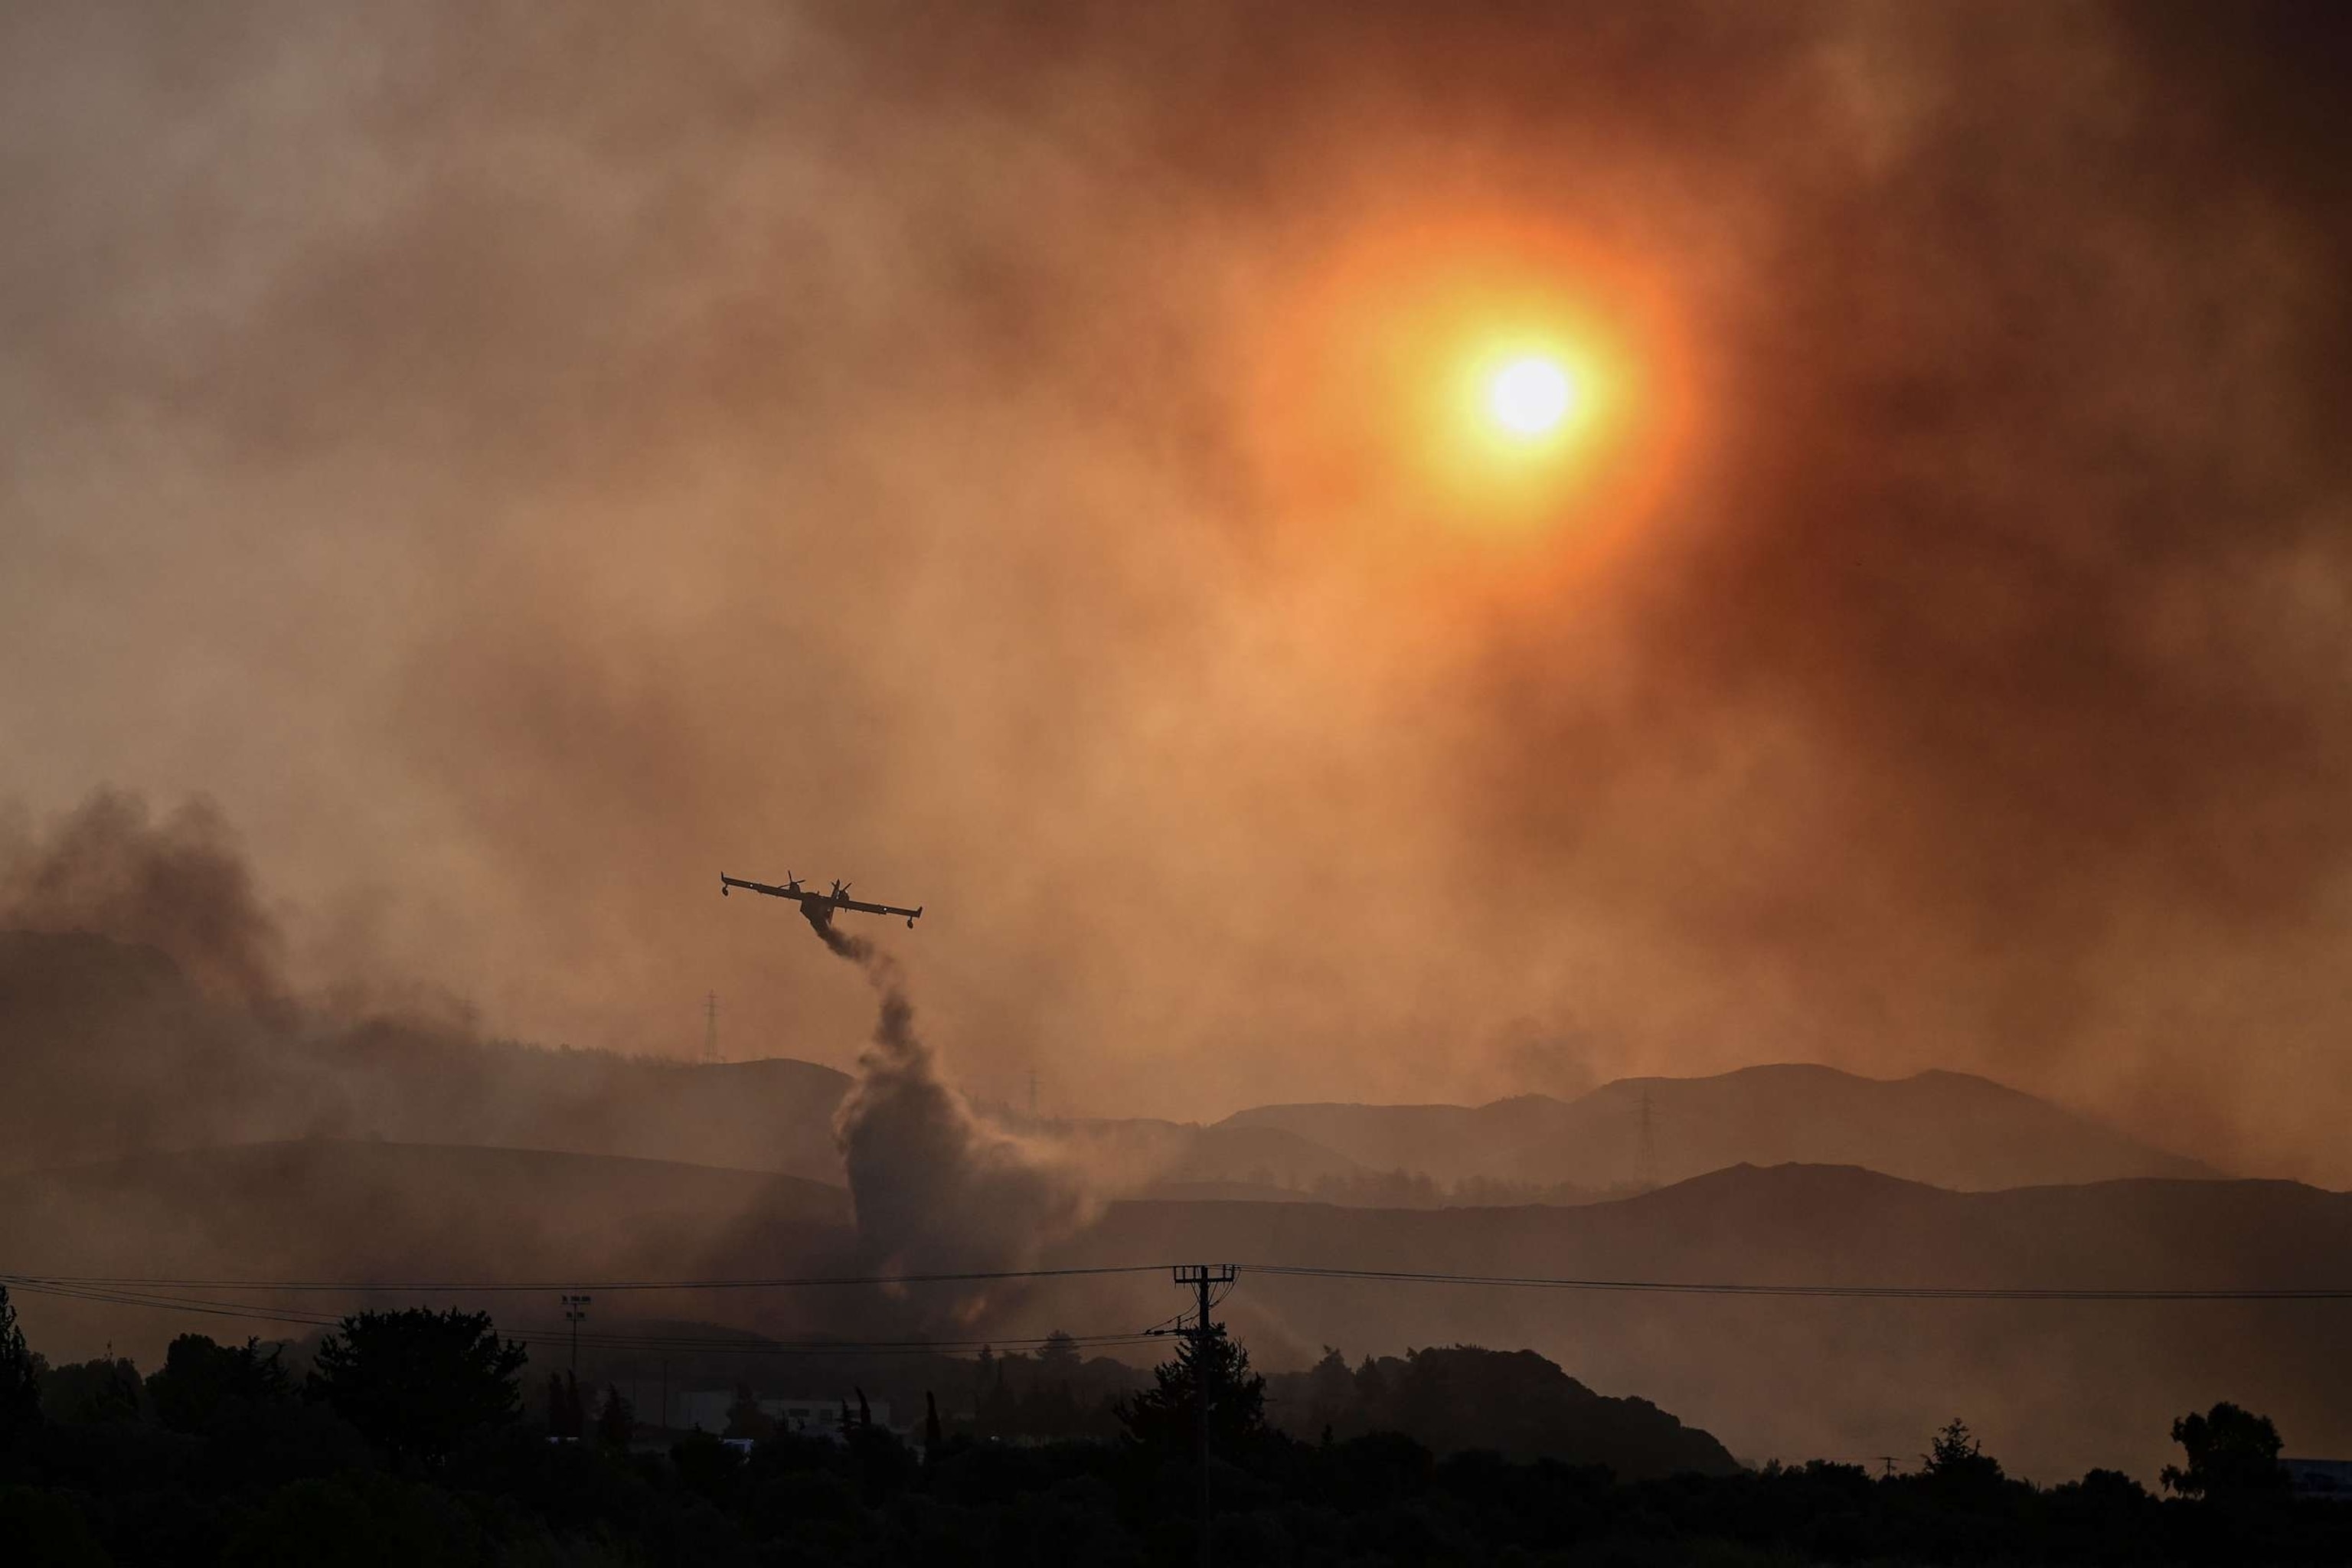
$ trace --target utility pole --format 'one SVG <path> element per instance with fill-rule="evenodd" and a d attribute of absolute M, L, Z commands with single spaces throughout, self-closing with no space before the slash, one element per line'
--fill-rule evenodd
<path fill-rule="evenodd" d="M 714 990 L 706 995 L 706 1034 L 704 1045 L 703 1058 L 705 1065 L 715 1064 L 719 1059 L 718 1013 L 718 999 Z"/>
<path fill-rule="evenodd" d="M 1879 1456 L 1882 1461 L 1885 1478 L 1892 1479 L 1895 1472 L 1895 1459 L 1893 1455 Z"/>
<path fill-rule="evenodd" d="M 577 1355 L 579 1325 L 588 1315 L 587 1310 L 593 1300 L 590 1295 L 566 1293 L 562 1296 L 564 1317 L 570 1326 L 571 1341 L 571 1373 L 576 1384 Z"/>
<path fill-rule="evenodd" d="M 1197 1307 L 1192 1326 L 1178 1331 L 1192 1340 L 1194 1349 L 1195 1397 L 1198 1409 L 1198 1456 L 1201 1476 L 1198 1560 L 1202 1568 L 1208 1568 L 1211 1562 L 1210 1531 L 1212 1509 L 1209 1465 L 1212 1362 L 1213 1342 L 1223 1331 L 1210 1318 L 1214 1286 L 1233 1284 L 1237 1273 L 1233 1264 L 1176 1265 L 1172 1274 L 1178 1288 L 1192 1287 L 1196 1292 Z"/>

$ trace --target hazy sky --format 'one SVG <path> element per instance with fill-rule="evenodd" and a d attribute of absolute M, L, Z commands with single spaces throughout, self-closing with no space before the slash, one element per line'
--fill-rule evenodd
<path fill-rule="evenodd" d="M 293 983 L 465 998 L 492 1032 L 687 1054 L 716 988 L 728 1049 L 847 1063 L 870 1026 L 870 997 L 780 903 L 717 896 L 716 874 L 853 878 L 859 894 L 928 907 L 918 931 L 883 928 L 955 1073 L 1042 1072 L 1049 1108 L 1199 1117 L 1275 1098 L 1458 1099 L 1796 1058 L 1878 1073 L 1978 1069 L 2241 1167 L 2352 1182 L 2339 1131 L 2352 1107 L 2352 200 L 2341 12 L 2328 5 L 134 5 L 35 3 L 0 11 L 0 758 L 26 835 L 103 787 L 215 802 L 278 908 Z M 1559 348 L 1590 399 L 1567 443 L 1532 455 L 1462 437 L 1459 384 L 1481 353 L 1521 341 Z"/>

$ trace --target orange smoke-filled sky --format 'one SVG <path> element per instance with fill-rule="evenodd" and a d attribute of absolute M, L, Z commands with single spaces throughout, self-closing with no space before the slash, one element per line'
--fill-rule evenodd
<path fill-rule="evenodd" d="M 1984 1071 L 2228 1164 L 2346 1182 L 2352 869 L 2347 160 L 2332 103 L 2343 38 L 2326 6 L 1178 5 L 418 6 L 36 5 L 0 20 L 0 731 L 22 837 L 102 786 L 216 801 L 278 904 L 296 987 L 463 998 L 494 1033 L 690 1055 L 715 989 L 728 1050 L 848 1061 L 868 1006 L 781 904 L 716 897 L 716 875 L 834 877 L 929 912 L 893 942 L 952 1069 L 983 1084 L 1039 1069 L 1049 1109 L 1203 1117 L 1268 1099 L 1469 1099 L 1772 1060 Z M 1554 440 L 1502 439 L 1481 403 L 1500 366 L 1530 354 L 1560 366 L 1579 401 Z"/>

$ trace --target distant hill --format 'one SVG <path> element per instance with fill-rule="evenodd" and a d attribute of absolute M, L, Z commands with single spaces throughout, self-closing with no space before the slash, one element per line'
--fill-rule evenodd
<path fill-rule="evenodd" d="M 1960 1191 L 2140 1177 L 2211 1178 L 2212 1168 L 2135 1141 L 2095 1121 L 1981 1078 L 1936 1070 L 1896 1080 L 1871 1079 L 1825 1067 L 1790 1064 L 1754 1067 L 1709 1078 L 1620 1079 L 1570 1102 L 1527 1095 L 1480 1106 L 1316 1104 L 1267 1106 L 1237 1112 L 1219 1127 L 1286 1130 L 1373 1170 L 1423 1171 L 1438 1181 L 1564 1184 L 1597 1193 L 1630 1186 L 1642 1168 L 1645 1097 L 1651 1165 L 1657 1183 L 1669 1184 L 1737 1164 L 1847 1163 Z"/>
<path fill-rule="evenodd" d="M 1155 1119 L 1072 1119 L 1028 1122 L 1014 1118 L 1013 1126 L 1067 1151 L 1108 1193 L 1126 1194 L 1211 1185 L 1251 1190 L 1293 1199 L 1322 1184 L 1351 1182 L 1370 1174 L 1358 1163 L 1295 1132 L 1276 1126 L 1207 1127 Z"/>
<path fill-rule="evenodd" d="M 836 1069 L 785 1058 L 707 1065 L 628 1058 L 600 1052 L 552 1051 L 430 1037 L 394 1027 L 364 1029 L 323 1053 L 352 1110 L 341 1131 L 403 1142 L 457 1143 L 605 1154 L 785 1173 L 836 1184 L 845 1179 L 833 1132 L 833 1116 L 852 1080 Z"/>
<path fill-rule="evenodd" d="M 1334 1352 L 1309 1371 L 1276 1373 L 1266 1382 L 1270 1424 L 1309 1441 L 1326 1434 L 1339 1439 L 1402 1431 L 1440 1455 L 1480 1448 L 1517 1459 L 1549 1458 L 1571 1465 L 1602 1465 L 1626 1481 L 1683 1473 L 1727 1474 L 1739 1467 L 1717 1438 L 1639 1398 L 1614 1398 L 1596 1394 L 1532 1351 L 1503 1352 L 1466 1346 L 1422 1349 L 1403 1356 L 1368 1357 L 1352 1369 Z"/>

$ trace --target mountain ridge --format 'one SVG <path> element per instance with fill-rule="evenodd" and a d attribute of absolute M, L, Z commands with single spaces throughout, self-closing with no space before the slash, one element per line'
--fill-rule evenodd
<path fill-rule="evenodd" d="M 1318 1101 L 1248 1108 L 1213 1126 L 1282 1126 L 1374 1169 L 1419 1169 L 1444 1182 L 1498 1181 L 1601 1190 L 1673 1182 L 1736 1163 L 1855 1163 L 1966 1191 L 2138 1175 L 2219 1178 L 2217 1168 L 2136 1140 L 2096 1119 L 1982 1076 L 1936 1068 L 1897 1079 L 1874 1079 L 1817 1063 L 1770 1063 L 1691 1078 L 1648 1077 L 1615 1079 L 1570 1101 L 1538 1094 L 1510 1096 L 1476 1106 Z"/>

